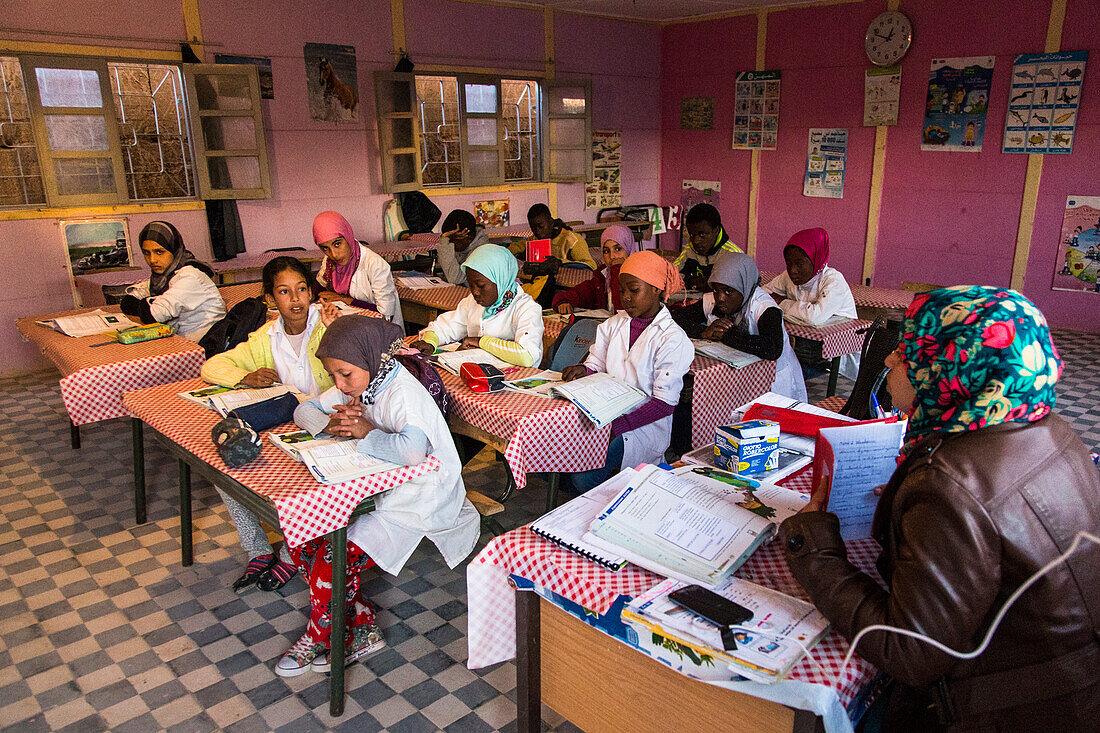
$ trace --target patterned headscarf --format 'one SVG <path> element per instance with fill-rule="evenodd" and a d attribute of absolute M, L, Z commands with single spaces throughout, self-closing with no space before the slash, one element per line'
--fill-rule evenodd
<path fill-rule="evenodd" d="M 714 264 L 712 272 L 708 280 L 711 285 L 715 283 L 732 288 L 741 294 L 743 299 L 740 311 L 730 317 L 735 324 L 740 324 L 747 315 L 753 295 L 760 283 L 760 272 L 753 258 L 746 254 L 733 252 L 722 254 Z"/>
<path fill-rule="evenodd" d="M 795 233 L 788 241 L 784 248 L 793 246 L 802 250 L 811 261 L 815 274 L 819 272 L 827 265 L 829 256 L 829 239 L 827 231 L 822 228 L 809 228 Z"/>
<path fill-rule="evenodd" d="M 515 257 L 507 248 L 491 244 L 485 244 L 474 250 L 461 266 L 465 270 L 474 270 L 492 282 L 497 288 L 497 300 L 483 311 L 482 320 L 486 319 L 507 308 L 519 291 L 519 286 L 516 280 L 518 273 L 518 263 Z"/>
<path fill-rule="evenodd" d="M 207 266 L 197 260 L 193 254 L 185 247 L 181 234 L 172 224 L 164 221 L 153 221 L 146 225 L 140 233 L 138 239 L 139 245 L 148 240 L 153 241 L 173 255 L 173 259 L 166 270 L 162 274 L 151 273 L 150 280 L 150 296 L 157 296 L 163 294 L 167 289 L 171 278 L 183 267 L 189 265 L 194 266 L 212 277 L 214 272 Z"/>
<path fill-rule="evenodd" d="M 683 279 L 674 265 L 656 252 L 649 250 L 643 250 L 630 255 L 621 267 L 620 274 L 632 275 L 663 292 L 662 301 L 667 301 L 670 296 L 684 289 Z"/>
<path fill-rule="evenodd" d="M 343 295 L 350 295 L 351 280 L 358 268 L 361 254 L 359 246 L 349 222 L 339 213 L 332 211 L 326 211 L 317 215 L 312 227 L 315 244 L 327 242 L 342 236 L 351 252 L 351 256 L 345 264 L 339 266 L 331 259 L 327 259 L 323 277 L 333 291 Z"/>
<path fill-rule="evenodd" d="M 906 312 L 898 351 L 906 362 L 909 379 L 916 391 L 903 454 L 908 452 L 916 441 L 934 432 L 958 433 L 1008 422 L 1033 422 L 1051 413 L 1056 398 L 1054 386 L 1062 373 L 1062 365 L 1044 316 L 1031 302 L 1015 291 L 985 286 L 956 286 L 936 290 L 917 296 Z"/>
<path fill-rule="evenodd" d="M 316 351 L 317 358 L 334 358 L 367 370 L 371 375 L 371 380 L 362 395 L 363 403 L 372 404 L 379 388 L 398 363 L 393 357 L 403 346 L 403 330 L 398 326 L 384 319 L 367 316 L 349 315 L 338 318 L 327 329 L 321 339 Z"/>

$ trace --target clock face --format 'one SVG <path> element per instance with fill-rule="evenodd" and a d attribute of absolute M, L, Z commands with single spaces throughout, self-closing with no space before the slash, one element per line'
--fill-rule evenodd
<path fill-rule="evenodd" d="M 887 66 L 897 63 L 905 54 L 909 48 L 912 38 L 912 27 L 908 18 L 902 13 L 895 11 L 888 11 L 878 16 L 870 25 L 865 37 L 865 50 L 871 62 L 879 66 Z"/>

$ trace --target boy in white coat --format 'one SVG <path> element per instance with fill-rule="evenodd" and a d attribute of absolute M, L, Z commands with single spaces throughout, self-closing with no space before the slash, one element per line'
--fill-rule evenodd
<path fill-rule="evenodd" d="M 313 240 L 325 255 L 317 279 L 323 290 L 320 296 L 322 301 L 339 300 L 358 307 L 374 309 L 399 326 L 403 326 L 400 303 L 390 266 L 381 256 L 358 242 L 350 225 L 338 212 L 326 211 L 316 217 L 313 224 Z"/>
<path fill-rule="evenodd" d="M 589 490 L 627 466 L 632 467 L 642 462 L 661 463 L 670 442 L 674 408 L 680 400 L 684 377 L 694 358 L 693 346 L 682 328 L 674 322 L 663 300 L 683 288 L 682 279 L 674 266 L 652 251 L 640 251 L 629 256 L 620 269 L 619 284 L 623 309 L 599 326 L 595 341 L 584 363 L 565 368 L 563 378 L 568 381 L 598 372 L 605 372 L 644 391 L 651 398 L 631 412 L 613 420 L 607 460 L 604 467 L 572 475 L 573 487 L 580 492 Z"/>

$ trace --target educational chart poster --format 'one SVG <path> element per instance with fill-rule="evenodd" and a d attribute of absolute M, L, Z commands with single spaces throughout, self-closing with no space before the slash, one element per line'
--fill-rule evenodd
<path fill-rule="evenodd" d="M 592 131 L 593 157 L 593 180 L 585 186 L 585 209 L 613 208 L 621 206 L 621 152 L 622 140 L 621 131 Z"/>
<path fill-rule="evenodd" d="M 485 228 L 506 227 L 510 225 L 510 209 L 509 200 L 496 200 L 474 201 L 474 213 L 477 224 Z"/>
<path fill-rule="evenodd" d="M 712 130 L 714 125 L 714 97 L 683 97 L 681 101 L 681 113 L 680 128 L 686 130 Z"/>
<path fill-rule="evenodd" d="M 741 72 L 737 76 L 735 90 L 735 114 L 732 149 L 759 149 L 776 150 L 780 94 L 780 70 Z"/>
<path fill-rule="evenodd" d="M 274 99 L 272 63 L 270 58 L 214 53 L 215 63 L 236 64 L 250 64 L 257 67 L 260 87 L 260 95 L 262 99 Z"/>
<path fill-rule="evenodd" d="M 1072 149 L 1087 51 L 1016 55 L 1013 67 L 1003 142 L 1003 153 L 1024 153 L 1069 154 Z"/>
<path fill-rule="evenodd" d="M 1067 200 L 1061 233 L 1062 244 L 1052 283 L 1052 289 L 1082 291 L 1100 293 L 1100 196 L 1069 196 Z"/>
<path fill-rule="evenodd" d="M 98 219 L 96 220 L 73 220 L 60 222 L 62 234 L 72 274 L 81 275 L 109 270 L 127 268 L 132 265 L 131 252 L 128 245 L 127 221 L 123 219 Z"/>
<path fill-rule="evenodd" d="M 921 149 L 963 152 L 981 152 L 986 123 L 986 116 L 995 56 L 959 58 L 933 59 L 930 71 Z"/>
<path fill-rule="evenodd" d="M 843 198 L 843 193 L 848 142 L 848 130 L 841 128 L 810 128 L 808 138 L 808 149 L 806 173 L 805 172 L 803 195 L 808 197 Z"/>
<path fill-rule="evenodd" d="M 306 70 L 308 104 L 311 119 L 332 122 L 357 122 L 359 118 L 359 100 L 355 50 L 353 46 L 308 43 L 303 47 Z"/>
<path fill-rule="evenodd" d="M 897 124 L 900 96 L 901 73 L 899 65 L 887 67 L 877 67 L 865 70 L 864 126 L 892 126 Z"/>

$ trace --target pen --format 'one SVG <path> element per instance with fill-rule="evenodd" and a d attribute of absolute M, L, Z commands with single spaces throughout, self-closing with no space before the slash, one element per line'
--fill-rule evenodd
<path fill-rule="evenodd" d="M 871 393 L 870 398 L 872 405 L 874 408 L 877 418 L 885 418 L 885 413 L 879 402 L 877 396 L 873 393 Z"/>

